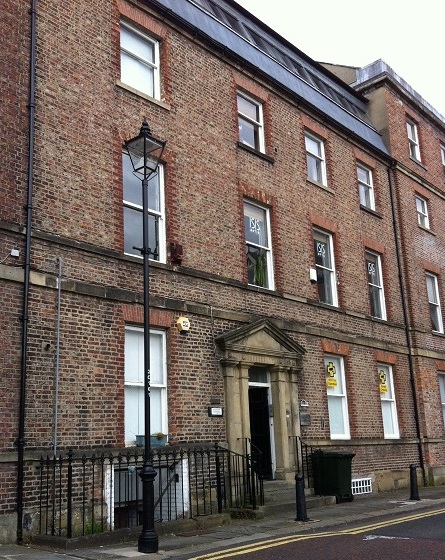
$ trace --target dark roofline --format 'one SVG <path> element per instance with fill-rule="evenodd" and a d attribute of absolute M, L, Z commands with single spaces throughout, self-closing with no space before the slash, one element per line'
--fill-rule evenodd
<path fill-rule="evenodd" d="M 347 89 L 350 94 L 366 104 L 370 101 L 362 94 L 343 81 L 324 67 L 321 62 L 316 61 L 289 41 L 250 12 L 234 0 L 224 0 L 225 3 L 230 5 L 235 9 L 240 12 L 257 25 L 265 30 L 268 34 L 272 36 L 280 43 L 285 45 L 288 49 L 293 51 L 307 62 L 316 67 L 318 71 L 333 81 L 343 89 Z"/>
<path fill-rule="evenodd" d="M 142 0 L 145 5 L 154 9 L 165 18 L 177 23 L 190 32 L 195 37 L 214 46 L 222 55 L 240 62 L 242 66 L 246 67 L 270 82 L 301 104 L 305 105 L 312 111 L 321 116 L 321 120 L 332 122 L 347 135 L 365 143 L 386 159 L 389 155 L 381 137 L 374 127 L 350 113 L 330 98 L 306 82 L 300 77 L 294 76 L 298 87 L 293 89 L 279 78 L 280 71 L 267 72 L 267 68 L 263 68 L 211 36 L 205 29 L 184 18 L 181 14 L 187 14 L 188 6 L 192 6 L 195 10 L 199 10 L 208 17 L 214 19 L 220 26 L 225 27 L 223 23 L 209 14 L 201 8 L 188 0 L 180 0 L 182 4 L 175 4 L 176 0 Z M 232 30 L 229 30 L 231 34 L 247 44 L 254 51 L 269 59 L 278 68 L 280 67 L 291 76 L 293 74 L 278 62 L 260 49 Z M 351 95 L 362 102 L 362 96 L 367 105 L 368 100 L 341 80 L 335 78 L 341 90 L 351 90 Z M 305 61 L 322 68 L 326 76 L 331 80 L 333 75 L 305 54 Z M 224 0 L 225 4 L 230 5 L 237 10 L 242 8 L 233 0 Z M 310 95 L 306 98 L 304 92 L 307 87 L 316 94 L 311 102 Z M 321 98 L 332 105 L 333 112 L 327 108 L 323 110 Z M 243 13 L 251 20 L 259 21 L 246 10 L 242 9 Z M 291 45 L 292 49 L 296 54 L 301 52 L 283 38 L 284 43 Z M 353 123 L 357 123 L 361 133 L 354 127 Z M 167 6 L 178 6 L 177 11 Z M 261 24 L 264 29 L 269 29 L 267 25 Z M 274 33 L 276 37 L 281 39 L 278 34 Z M 340 114 L 345 116 L 339 118 Z"/>

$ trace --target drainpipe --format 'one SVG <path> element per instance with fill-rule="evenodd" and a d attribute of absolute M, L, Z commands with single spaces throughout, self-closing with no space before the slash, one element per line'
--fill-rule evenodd
<path fill-rule="evenodd" d="M 414 367 L 413 365 L 411 337 L 409 326 L 409 318 L 402 271 L 402 258 L 399 243 L 397 215 L 395 205 L 395 198 L 394 187 L 392 177 L 392 171 L 397 163 L 394 160 L 392 164 L 388 169 L 388 177 L 389 181 L 391 205 L 395 243 L 399 282 L 403 313 L 405 334 L 408 351 L 408 360 L 410 379 L 410 383 L 413 400 L 418 452 L 420 467 L 422 471 L 423 483 L 425 486 L 427 482 L 423 454 L 422 437 L 420 423 L 419 409 L 416 388 Z"/>
<path fill-rule="evenodd" d="M 34 149 L 35 115 L 35 80 L 36 58 L 36 0 L 32 0 L 29 12 L 31 19 L 30 66 L 29 75 L 29 129 L 28 152 L 28 178 L 26 216 L 26 233 L 24 275 L 22 326 L 22 345 L 20 391 L 18 436 L 17 440 L 18 454 L 17 487 L 17 544 L 23 544 L 23 498 L 24 476 L 25 421 L 26 393 L 27 359 L 28 324 L 29 295 L 30 283 L 30 265 L 31 243 L 32 211 L 33 183 Z"/>
<path fill-rule="evenodd" d="M 58 407 L 59 385 L 59 374 L 60 352 L 60 343 L 61 321 L 61 295 L 62 273 L 62 258 L 57 256 L 58 269 L 57 288 L 58 286 L 57 307 L 57 326 L 56 349 L 55 379 L 54 417 L 53 451 L 53 457 L 56 458 L 58 442 Z"/>

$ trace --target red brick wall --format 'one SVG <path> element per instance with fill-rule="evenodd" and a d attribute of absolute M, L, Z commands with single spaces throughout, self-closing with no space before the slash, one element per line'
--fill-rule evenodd
<path fill-rule="evenodd" d="M 55 257 L 63 258 L 59 411 L 60 446 L 121 446 L 124 442 L 123 410 L 124 324 L 142 323 L 142 268 L 140 259 L 123 257 L 121 159 L 122 140 L 136 133 L 146 116 L 154 134 L 166 140 L 166 203 L 167 247 L 172 240 L 184 246 L 183 266 L 152 263 L 150 293 L 152 325 L 167 329 L 168 361 L 169 431 L 171 442 L 224 440 L 226 418 L 208 418 L 207 408 L 215 399 L 224 404 L 222 374 L 213 337 L 262 316 L 278 321 L 286 333 L 307 350 L 299 383 L 301 398 L 309 401 L 312 425 L 302 431 L 305 438 L 330 443 L 323 354 L 346 344 L 345 365 L 352 443 L 357 454 L 357 468 L 400 468 L 415 460 L 415 429 L 386 163 L 359 144 L 283 94 L 201 44 L 132 4 L 75 2 L 48 0 L 39 4 L 37 52 L 36 136 L 32 255 L 33 280 L 30 297 L 26 431 L 27 447 L 52 450 L 57 302 Z M 1 117 L 10 133 L 0 174 L 0 248 L 6 252 L 18 242 L 23 253 L 24 206 L 26 202 L 25 156 L 27 116 L 27 14 L 10 1 L 0 16 L 1 26 L 18 36 L 22 56 L 4 80 L 7 101 Z M 443 339 L 429 333 L 426 293 L 421 263 L 427 259 L 442 268 L 443 201 L 434 194 L 434 235 L 418 229 L 414 198 L 416 181 L 398 173 L 394 179 L 404 242 L 410 313 L 417 330 L 412 333 L 416 346 L 432 352 L 443 352 Z M 161 38 L 162 103 L 154 103 L 115 84 L 119 77 L 119 12 Z M 6 404 L 2 406 L 2 449 L 10 451 L 17 433 L 22 284 L 0 277 L 0 295 L 7 303 L 0 324 L 4 337 L 0 342 Z M 243 196 L 270 207 L 276 292 L 246 287 L 245 246 L 242 207 Z M 333 234 L 340 308 L 317 305 L 317 289 L 309 282 L 309 268 L 314 267 L 313 225 L 323 226 Z M 265 102 L 266 159 L 237 146 L 236 87 L 242 87 Z M 383 441 L 377 373 L 378 350 L 392 354 L 402 445 Z M 419 359 L 416 365 L 417 383 L 427 392 L 421 402 L 422 432 L 432 437 L 443 438 L 437 395 L 436 361 Z M 364 247 L 381 248 L 388 322 L 370 319 Z M 307 126 L 324 136 L 327 160 L 328 188 L 321 188 L 307 181 L 304 133 Z M 376 213 L 360 209 L 356 171 L 357 160 L 372 167 L 377 200 Z M 403 151 L 407 131 L 396 99 L 387 98 L 396 156 L 411 166 Z M 441 168 L 428 159 L 417 172 L 423 180 L 440 181 Z M 433 148 L 439 132 L 425 124 L 420 144 Z M 191 330 L 181 337 L 174 325 L 180 314 L 190 317 Z M 429 457 L 440 465 L 445 459 L 442 447 L 432 449 Z M 3 51 L 15 57 L 14 41 L 2 41 Z"/>

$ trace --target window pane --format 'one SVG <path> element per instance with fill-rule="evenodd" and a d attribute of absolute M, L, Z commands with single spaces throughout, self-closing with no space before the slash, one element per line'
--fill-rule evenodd
<path fill-rule="evenodd" d="M 257 128 L 251 123 L 245 120 L 240 117 L 239 120 L 239 141 L 244 144 L 248 145 L 254 149 L 256 149 L 258 145 L 258 132 Z"/>
<path fill-rule="evenodd" d="M 308 177 L 312 180 L 317 182 L 322 183 L 322 179 L 321 162 L 310 154 L 307 154 L 307 171 Z"/>
<path fill-rule="evenodd" d="M 366 185 L 360 184 L 359 187 L 360 203 L 364 206 L 371 208 L 371 204 L 370 189 L 365 186 Z"/>
<path fill-rule="evenodd" d="M 123 49 L 132 53 L 139 58 L 148 62 L 154 63 L 155 59 L 155 54 L 154 43 L 132 32 L 127 27 L 121 26 L 121 45 Z"/>
<path fill-rule="evenodd" d="M 164 377 L 164 344 L 163 346 L 164 339 L 162 334 L 150 333 L 150 369 L 151 383 L 161 385 L 165 384 Z"/>
<path fill-rule="evenodd" d="M 251 243 L 265 247 L 267 246 L 267 232 L 266 211 L 256 206 L 250 205 L 246 203 L 244 206 L 244 214 L 245 234 L 246 242 Z"/>
<path fill-rule="evenodd" d="M 367 252 L 366 256 L 366 260 L 368 279 L 368 283 L 380 286 L 379 270 L 378 263 L 378 257 Z"/>
<path fill-rule="evenodd" d="M 317 233 L 314 239 L 314 245 L 316 264 L 322 266 L 326 268 L 331 268 L 331 261 L 329 241 L 327 237 Z"/>
<path fill-rule="evenodd" d="M 268 372 L 267 368 L 259 366 L 253 366 L 249 368 L 249 382 L 256 383 L 268 383 Z"/>
<path fill-rule="evenodd" d="M 432 330 L 433 330 L 437 332 L 441 332 L 441 324 L 438 313 L 439 309 L 437 305 L 431 304 L 430 305 L 430 310 L 431 320 Z"/>
<path fill-rule="evenodd" d="M 321 142 L 317 141 L 314 139 L 310 137 L 306 136 L 305 139 L 306 149 L 308 152 L 317 156 L 320 158 L 322 157 L 321 146 Z"/>
<path fill-rule="evenodd" d="M 436 303 L 437 305 L 437 295 L 435 281 L 434 277 L 427 275 L 426 279 L 427 283 L 427 287 L 428 297 L 429 302 Z"/>
<path fill-rule="evenodd" d="M 329 416 L 330 430 L 331 434 L 345 434 L 346 430 L 345 421 L 343 413 L 343 402 L 341 397 L 328 397 L 328 410 Z"/>
<path fill-rule="evenodd" d="M 140 247 L 141 248 L 143 244 L 143 219 L 142 211 L 134 209 L 128 207 L 124 207 L 124 253 L 141 257 Z M 158 220 L 156 216 L 148 215 L 149 231 L 148 236 L 149 238 L 150 258 L 154 260 L 159 260 Z"/>
<path fill-rule="evenodd" d="M 144 434 L 144 387 L 139 387 L 125 386 L 125 442 L 134 441 L 136 435 L 140 435 Z"/>
<path fill-rule="evenodd" d="M 248 276 L 248 283 L 254 285 L 267 288 L 269 287 L 268 282 L 268 275 L 266 251 L 264 249 L 246 245 L 247 270 Z"/>
<path fill-rule="evenodd" d="M 124 52 L 121 52 L 121 81 L 126 84 L 154 98 L 154 68 L 143 63 Z"/>
<path fill-rule="evenodd" d="M 395 429 L 394 420 L 392 412 L 392 407 L 393 403 L 390 401 L 382 401 L 381 406 L 382 404 L 382 415 L 384 430 L 385 435 L 391 435 L 395 434 L 396 430 Z"/>
<path fill-rule="evenodd" d="M 129 155 L 125 151 L 122 155 L 123 183 L 123 199 L 128 202 L 138 205 L 142 207 L 142 180 L 133 174 L 133 169 Z"/>
<path fill-rule="evenodd" d="M 143 369 L 144 365 L 143 344 L 143 332 L 139 331 L 127 330 L 125 337 L 125 382 L 144 384 L 144 376 Z"/>
<path fill-rule="evenodd" d="M 369 285 L 370 309 L 372 317 L 382 318 L 381 292 L 379 288 L 375 287 L 376 286 Z"/>
<path fill-rule="evenodd" d="M 143 233 L 142 228 L 142 211 L 136 210 L 124 206 L 124 252 L 132 255 L 141 256 L 141 252 L 134 247 L 142 248 Z"/>
<path fill-rule="evenodd" d="M 328 270 L 317 268 L 317 285 L 318 289 L 319 301 L 325 303 L 333 305 L 333 298 L 332 273 Z"/>
<path fill-rule="evenodd" d="M 369 185 L 370 181 L 369 180 L 369 171 L 359 166 L 358 165 L 357 170 L 358 180 L 361 182 Z"/>
<path fill-rule="evenodd" d="M 151 422 L 150 430 L 152 434 L 158 432 L 163 432 L 162 421 L 162 393 L 163 389 L 151 387 L 150 394 L 150 424 Z"/>
<path fill-rule="evenodd" d="M 248 117 L 254 121 L 259 122 L 259 105 L 248 100 L 241 96 L 238 96 L 238 112 Z"/>
<path fill-rule="evenodd" d="M 133 173 L 133 169 L 129 155 L 125 152 L 123 152 L 122 157 L 123 181 L 123 197 L 124 201 L 142 207 L 142 180 Z M 161 167 L 158 172 L 150 177 L 148 183 L 148 209 L 158 212 L 161 212 L 160 193 L 160 175 L 162 171 Z"/>

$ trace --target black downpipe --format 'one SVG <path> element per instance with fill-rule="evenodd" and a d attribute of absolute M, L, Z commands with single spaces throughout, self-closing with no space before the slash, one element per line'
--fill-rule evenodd
<path fill-rule="evenodd" d="M 399 244 L 397 215 L 395 205 L 395 201 L 394 188 L 392 178 L 392 173 L 395 163 L 388 169 L 388 177 L 389 181 L 391 205 L 395 243 L 399 282 L 402 304 L 405 334 L 408 351 L 408 361 L 410 377 L 410 383 L 413 400 L 415 421 L 417 438 L 417 443 L 420 467 L 422 472 L 423 482 L 424 486 L 427 482 L 423 454 L 422 438 L 420 426 L 418 403 L 415 380 L 415 376 L 412 355 L 412 348 L 409 324 L 409 320 L 404 286 L 402 270 L 401 253 Z"/>
<path fill-rule="evenodd" d="M 30 71 L 29 76 L 30 83 L 29 88 L 29 129 L 28 152 L 28 180 L 26 214 L 26 239 L 24 273 L 23 308 L 22 320 L 23 324 L 22 333 L 21 376 L 19 411 L 19 420 L 17 444 L 18 450 L 17 493 L 17 544 L 23 544 L 23 503 L 24 469 L 25 427 L 27 362 L 29 292 L 30 284 L 30 265 L 31 243 L 33 184 L 34 151 L 35 117 L 35 80 L 36 58 L 36 0 L 32 0 L 29 12 L 31 19 Z"/>

